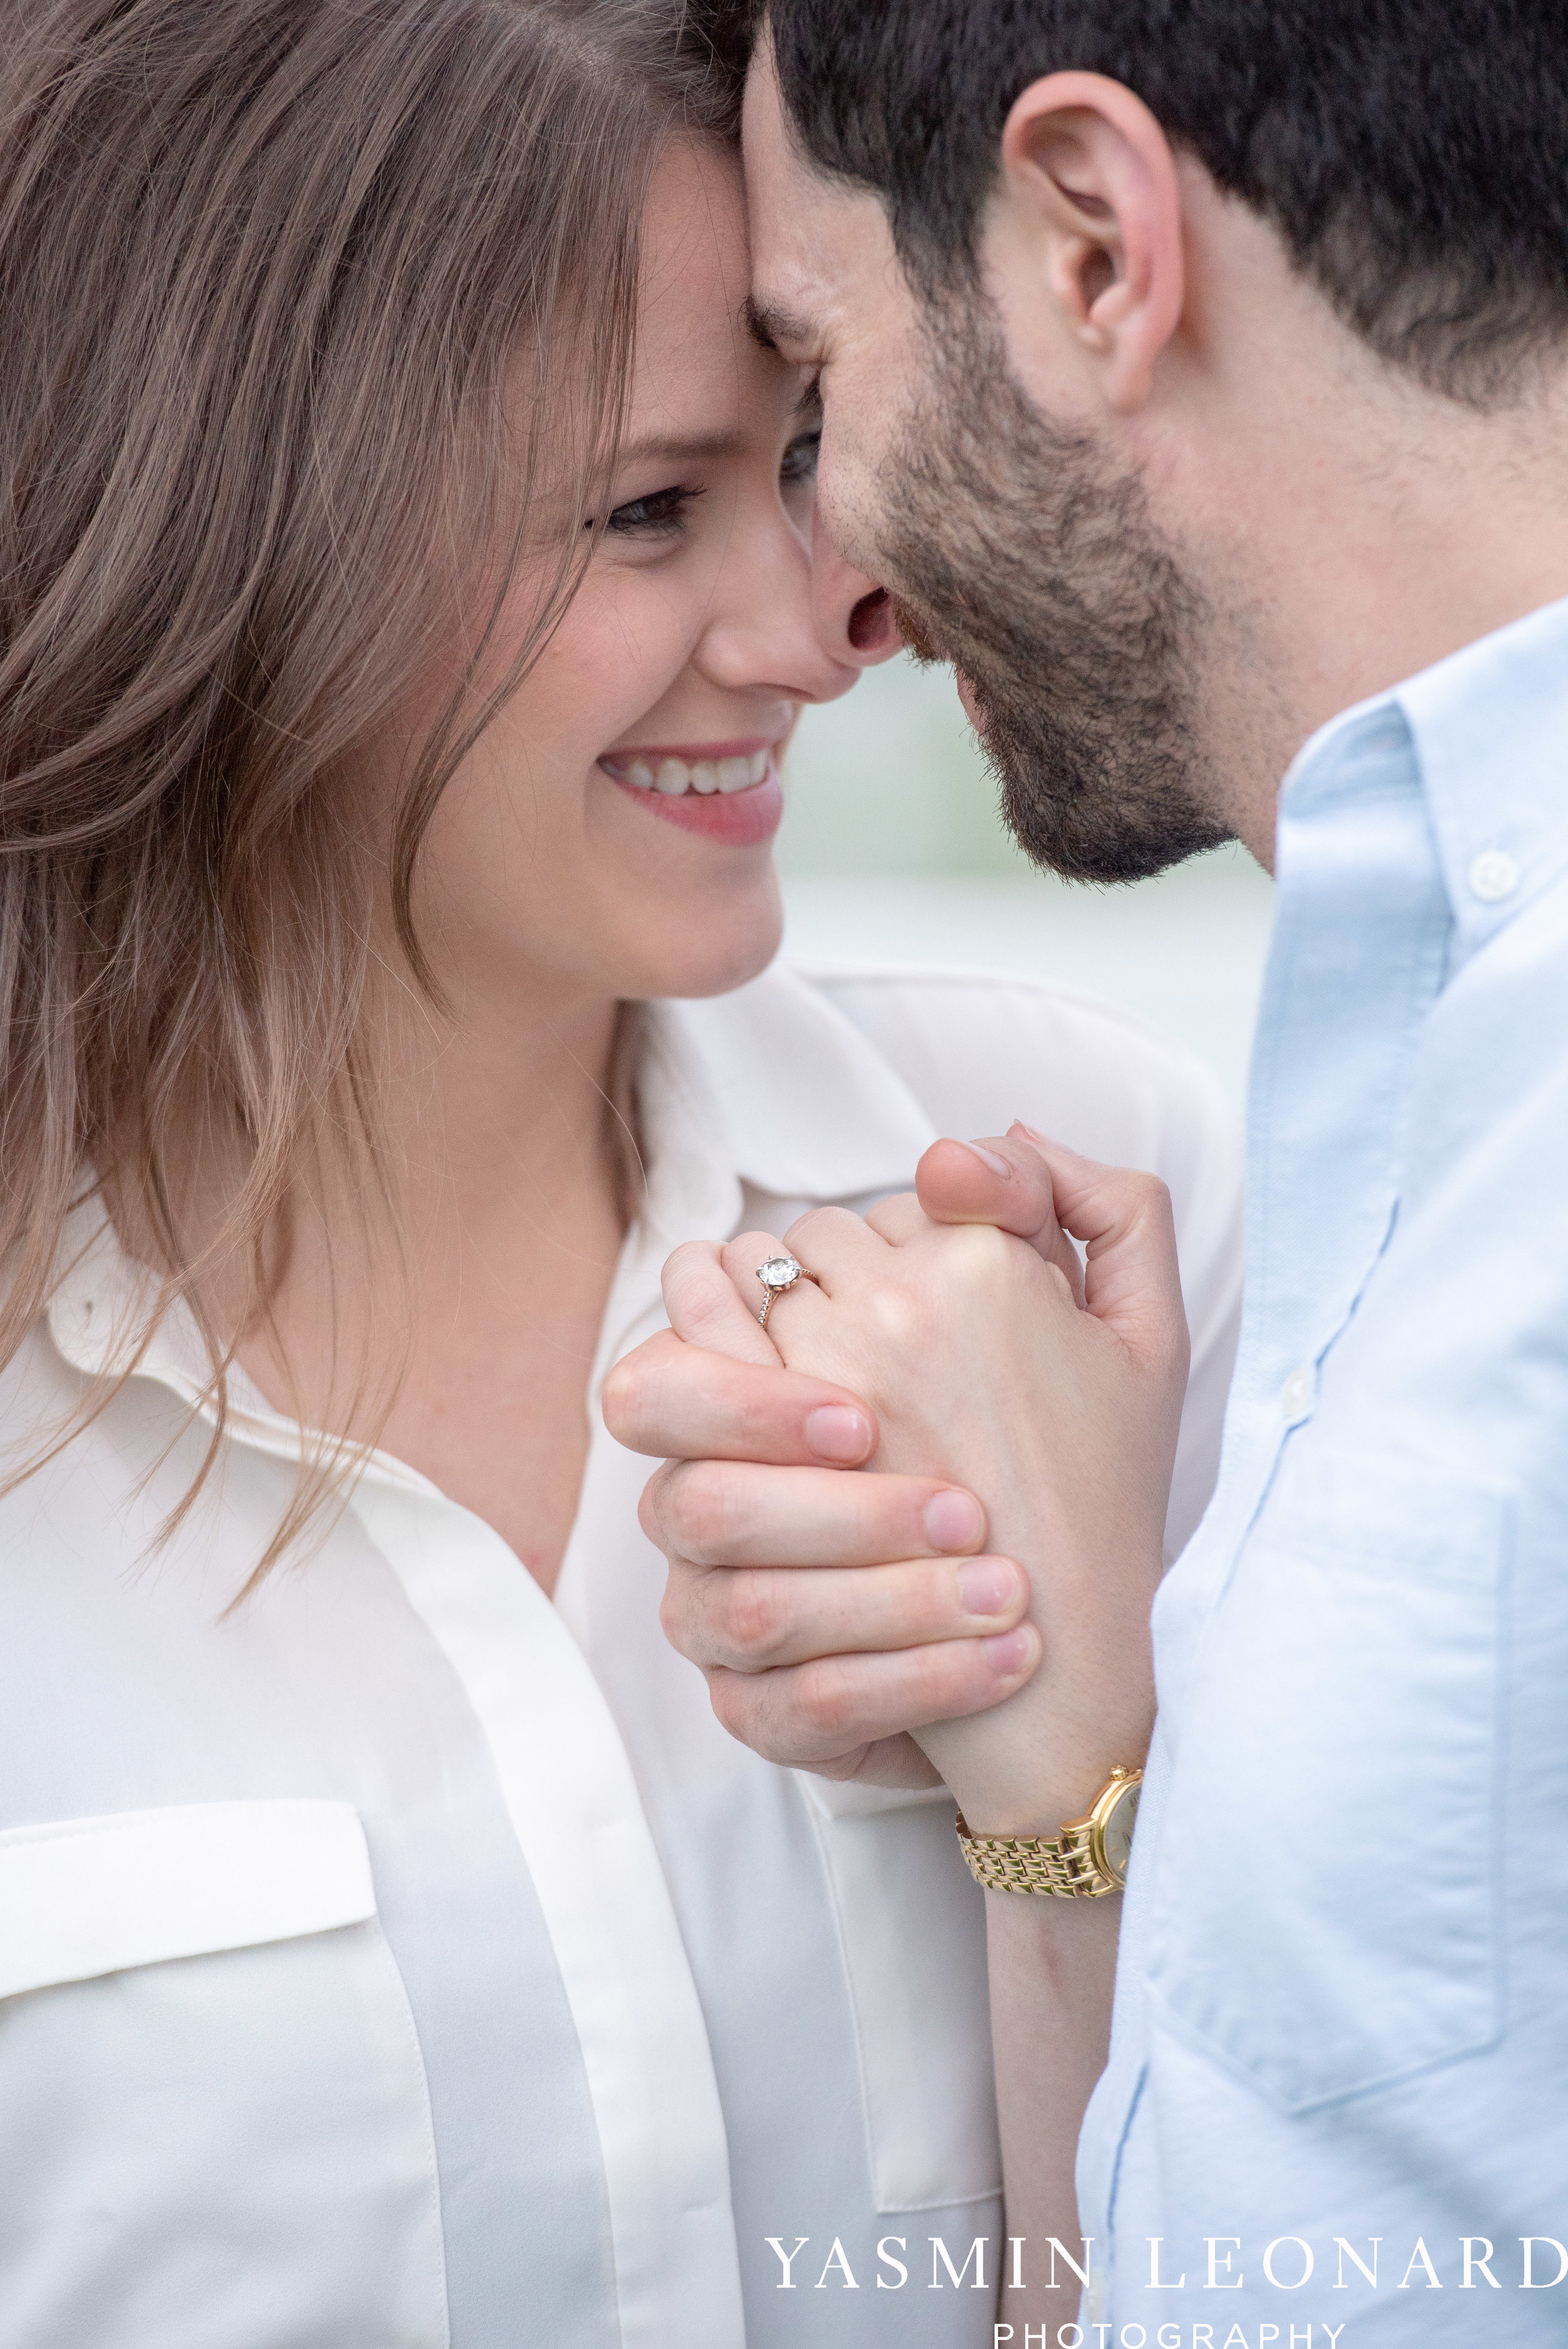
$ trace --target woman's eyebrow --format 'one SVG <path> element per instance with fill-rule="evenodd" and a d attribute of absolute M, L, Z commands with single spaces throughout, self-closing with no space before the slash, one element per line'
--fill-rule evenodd
<path fill-rule="evenodd" d="M 732 429 L 704 434 L 682 435 L 649 435 L 624 442 L 616 453 L 621 463 L 657 460 L 665 461 L 691 461 L 729 457 L 744 452 L 746 442 L 744 434 Z"/>

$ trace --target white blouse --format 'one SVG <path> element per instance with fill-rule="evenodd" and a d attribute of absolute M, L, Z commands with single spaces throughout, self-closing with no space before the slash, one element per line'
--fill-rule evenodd
<path fill-rule="evenodd" d="M 205 1375 L 192 1330 L 171 1315 L 135 1375 L 47 1465 L 0 1501 L 0 2349 L 975 2349 L 988 2339 L 1000 2217 L 980 1898 L 960 1861 L 948 1797 L 837 1788 L 763 1763 L 717 1728 L 702 1679 L 661 1638 L 662 1568 L 634 1515 L 649 1464 L 610 1441 L 595 1407 L 603 1370 L 660 1324 L 659 1265 L 679 1240 L 785 1225 L 810 1202 L 869 1203 L 903 1186 L 936 1132 L 994 1133 L 1020 1114 L 1097 1156 L 1157 1169 L 1172 1187 L 1194 1351 L 1170 1541 L 1183 1541 L 1212 1485 L 1239 1292 L 1239 1168 L 1225 1106 L 1201 1064 L 1148 1028 L 1087 999 L 1022 983 L 778 967 L 729 998 L 655 1007 L 644 1090 L 652 1192 L 615 1275 L 589 1396 L 590 1463 L 554 1604 L 489 1526 L 390 1456 L 376 1454 L 324 1534 L 232 1606 L 291 1491 L 297 1433 L 240 1381 L 221 1472 L 166 1542 L 158 1534 L 208 1441 L 191 1412 Z M 88 1227 L 48 1314 L 0 1381 L 0 1430 L 14 1458 L 70 1413 L 146 1322 L 146 1286 L 107 1230 Z M 988 2241 L 984 2291 L 962 2266 L 977 2235 Z"/>

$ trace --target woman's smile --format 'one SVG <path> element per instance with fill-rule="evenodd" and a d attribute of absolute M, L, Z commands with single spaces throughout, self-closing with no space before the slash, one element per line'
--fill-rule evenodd
<path fill-rule="evenodd" d="M 756 738 L 700 745 L 689 743 L 624 747 L 600 756 L 599 768 L 645 808 L 707 838 L 736 846 L 754 845 L 773 836 L 782 817 L 783 800 L 770 740 Z"/>

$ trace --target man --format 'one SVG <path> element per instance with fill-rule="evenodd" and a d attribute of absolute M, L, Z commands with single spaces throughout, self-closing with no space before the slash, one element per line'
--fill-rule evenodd
<path fill-rule="evenodd" d="M 952 659 L 1029 853 L 1072 876 L 1128 879 L 1233 835 L 1276 872 L 1279 911 L 1252 1081 L 1248 1300 L 1218 1494 L 1153 1609 L 1159 1704 L 1122 1924 L 1110 2052 L 1083 2125 L 1073 2220 L 1052 2139 L 1099 2060 L 1097 2012 L 1119 1901 L 991 1897 L 996 2044 L 1014 2233 L 1026 2233 L 1030 2318 L 1073 2314 L 1042 2276 L 1046 2230 L 1083 2260 L 1086 2340 L 1508 2344 L 1562 2339 L 1568 2296 L 1568 15 L 1550 0 L 773 0 L 750 69 L 745 127 L 758 329 L 821 383 L 821 524 L 922 650 Z M 790 1371 L 736 1360 L 756 1248 L 672 1268 L 674 1329 L 613 1381 L 607 1408 L 625 1441 L 696 1464 L 655 1478 L 645 1509 L 672 1565 L 665 1619 L 733 1730 L 777 1760 L 889 1781 L 939 1767 L 979 1833 L 1016 1839 L 1035 1872 L 1140 1733 L 1137 1640 L 1178 1364 L 1167 1235 L 1152 1194 L 1020 1135 L 929 1154 L 920 1196 L 934 1221 L 995 1221 L 1037 1245 L 985 1248 L 891 1206 L 861 1242 L 812 1217 L 798 1248 L 826 1288 L 781 1293 L 768 1327 Z M 1043 1661 L 1029 1688 L 996 1687 L 910 1530 L 909 1478 L 923 1437 L 1032 1571 Z M 875 648 L 885 611 L 864 578 L 824 560 L 824 621 Z M 1039 1417 L 986 1436 L 1023 1365 L 1041 1383 Z M 845 1476 L 810 1442 L 829 1423 L 884 1475 Z M 1089 1243 L 1089 1288 L 1078 1309 L 1057 1219 Z"/>

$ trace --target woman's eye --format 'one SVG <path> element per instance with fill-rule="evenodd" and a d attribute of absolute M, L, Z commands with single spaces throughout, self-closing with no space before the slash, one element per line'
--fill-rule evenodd
<path fill-rule="evenodd" d="M 603 525 L 606 534 L 676 535 L 682 531 L 684 510 L 704 493 L 700 489 L 676 485 L 653 492 L 618 506 L 607 517 Z"/>
<path fill-rule="evenodd" d="M 816 475 L 821 434 L 819 427 L 795 437 L 786 449 L 780 465 L 780 481 L 787 486 L 811 481 Z"/>

